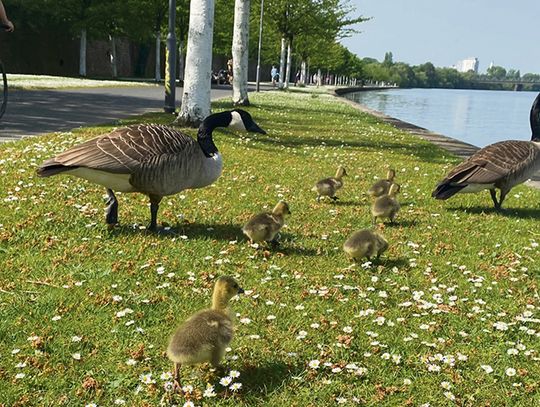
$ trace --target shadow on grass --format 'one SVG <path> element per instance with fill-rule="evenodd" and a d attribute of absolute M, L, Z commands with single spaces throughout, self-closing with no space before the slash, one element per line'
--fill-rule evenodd
<path fill-rule="evenodd" d="M 384 223 L 379 221 L 375 224 L 379 225 L 383 223 L 385 228 L 394 228 L 407 227 L 416 226 L 420 223 L 417 219 L 409 220 L 398 219 L 397 221 L 391 222 L 387 220 Z"/>
<path fill-rule="evenodd" d="M 260 366 L 250 366 L 246 367 L 241 370 L 241 377 L 244 388 L 251 393 L 256 393 L 263 397 L 266 395 L 270 394 L 290 380 L 294 376 L 298 375 L 303 371 L 303 367 L 290 365 L 280 361 L 270 362 Z"/>
<path fill-rule="evenodd" d="M 540 219 L 540 208 L 503 208 L 502 210 L 498 210 L 491 206 L 474 206 L 470 207 L 462 206 L 458 206 L 456 207 L 448 207 L 447 210 L 454 212 L 462 212 L 474 214 L 495 214 L 503 217 L 516 218 L 525 218 Z"/>
<path fill-rule="evenodd" d="M 111 231 L 111 235 L 152 235 L 161 238 L 177 238 L 184 235 L 191 239 L 200 239 L 202 238 L 231 241 L 236 240 L 241 241 L 244 237 L 240 225 L 228 224 L 214 224 L 192 223 L 186 224 L 177 224 L 169 228 L 159 226 L 156 232 L 145 229 L 139 229 L 131 225 L 118 225 Z"/>

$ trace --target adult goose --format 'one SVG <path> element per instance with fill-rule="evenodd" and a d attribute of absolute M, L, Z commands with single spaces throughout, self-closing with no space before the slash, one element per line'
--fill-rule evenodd
<path fill-rule="evenodd" d="M 513 140 L 498 142 L 483 148 L 462 163 L 456 166 L 436 187 L 432 194 L 433 198 L 445 200 L 458 193 L 471 193 L 489 189 L 495 209 L 499 210 L 508 192 L 515 186 L 529 179 L 536 171 L 540 170 L 540 93 L 533 103 L 530 113 L 530 124 L 532 132 L 531 141 L 521 141 Z M 498 200 L 495 188 L 500 189 L 500 196 Z"/>
<path fill-rule="evenodd" d="M 154 230 L 157 226 L 157 213 L 161 199 L 165 196 L 172 195 L 186 189 L 201 188 L 209 185 L 216 181 L 222 172 L 222 158 L 213 141 L 212 132 L 216 127 L 227 127 L 237 130 L 266 134 L 254 121 L 249 113 L 240 109 L 211 114 L 200 125 L 196 140 L 188 135 L 167 126 L 155 124 L 138 124 L 117 129 L 107 134 L 77 145 L 45 162 L 38 168 L 37 173 L 41 178 L 63 173 L 76 176 L 106 187 L 108 196 L 106 216 L 106 222 L 110 227 L 118 223 L 118 202 L 113 191 L 144 193 L 150 198 L 151 220 L 149 229 Z"/>

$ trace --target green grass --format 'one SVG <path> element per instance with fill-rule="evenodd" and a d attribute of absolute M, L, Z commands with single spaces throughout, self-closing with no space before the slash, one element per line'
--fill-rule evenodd
<path fill-rule="evenodd" d="M 195 388 L 190 397 L 197 405 L 329 406 L 340 402 L 375 406 L 532 405 L 540 404 L 538 305 L 540 191 L 520 185 L 507 198 L 504 214 L 494 213 L 488 193 L 459 196 L 443 203 L 429 197 L 437 180 L 459 161 L 434 146 L 360 112 L 330 96 L 268 92 L 252 97 L 251 113 L 269 135 L 253 137 L 218 130 L 214 139 L 224 158 L 224 174 L 213 186 L 164 199 L 157 220 L 171 226 L 169 233 L 153 234 L 139 228 L 150 220 L 146 196 L 119 194 L 121 226 L 109 232 L 104 224 L 104 189 L 70 177 L 36 178 L 36 165 L 70 146 L 111 129 L 101 126 L 0 145 L 0 267 L 0 404 L 38 406 L 96 404 L 109 407 L 119 398 L 131 406 L 155 406 L 166 395 L 160 375 L 172 369 L 164 353 L 169 335 L 188 315 L 209 304 L 212 284 L 217 275 L 234 275 L 248 292 L 231 305 L 237 314 L 236 335 L 224 362 L 227 368 L 238 370 L 243 387 L 235 394 L 219 385 L 220 376 L 199 367 L 182 368 L 182 382 Z M 402 206 L 395 226 L 379 226 L 391 246 L 379 264 L 350 266 L 340 247 L 352 231 L 370 226 L 369 200 L 364 194 L 376 177 L 385 175 L 387 165 L 396 168 Z M 267 252 L 249 247 L 239 229 L 249 216 L 275 204 L 281 198 L 289 202 L 291 209 L 279 251 Z M 346 166 L 348 174 L 338 203 L 316 202 L 311 187 L 318 178 L 332 175 L 339 164 Z M 170 122 L 170 116 L 155 114 L 127 121 Z M 207 384 L 215 385 L 216 398 L 202 397 Z M 143 384 L 139 376 L 149 372 L 156 383 Z M 230 108 L 227 102 L 218 102 L 214 110 Z M 499 321 L 508 324 L 505 331 L 493 327 Z M 345 367 L 353 362 L 359 367 L 358 374 Z M 486 374 L 480 365 L 491 365 L 494 373 Z M 308 366 L 311 360 L 321 361 L 318 370 Z M 185 398 L 176 395 L 172 401 L 183 405 Z M 516 369 L 515 377 L 506 375 L 506 368 Z M 450 391 L 440 385 L 449 382 Z M 456 400 L 447 399 L 447 390 Z"/>

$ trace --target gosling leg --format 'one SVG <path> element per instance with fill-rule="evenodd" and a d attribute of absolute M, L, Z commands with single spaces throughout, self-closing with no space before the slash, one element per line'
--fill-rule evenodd
<path fill-rule="evenodd" d="M 153 195 L 149 195 L 150 201 L 151 222 L 148 228 L 149 230 L 154 231 L 157 229 L 157 215 L 159 207 L 159 204 L 162 198 L 161 196 Z"/>
<path fill-rule="evenodd" d="M 118 202 L 116 197 L 111 189 L 107 189 L 108 198 L 106 202 L 108 206 L 106 210 L 106 222 L 109 227 L 111 227 L 118 223 Z"/>
<path fill-rule="evenodd" d="M 181 386 L 179 382 L 179 370 L 180 364 L 176 363 L 174 363 L 173 376 L 173 391 L 176 391 L 177 389 L 181 389 Z"/>

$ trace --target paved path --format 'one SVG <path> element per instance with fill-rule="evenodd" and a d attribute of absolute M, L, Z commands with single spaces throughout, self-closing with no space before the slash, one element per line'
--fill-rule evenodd
<path fill-rule="evenodd" d="M 9 96 L 7 110 L 4 116 L 0 121 L 0 142 L 56 131 L 65 131 L 82 126 L 109 123 L 119 119 L 151 111 L 163 111 L 164 101 L 164 91 L 162 86 L 150 87 L 86 88 L 59 90 L 33 90 L 29 91 L 11 90 Z M 211 96 L 212 100 L 231 96 L 232 92 L 230 85 L 213 86 Z M 176 91 L 177 105 L 179 107 L 183 88 L 177 87 Z"/>

